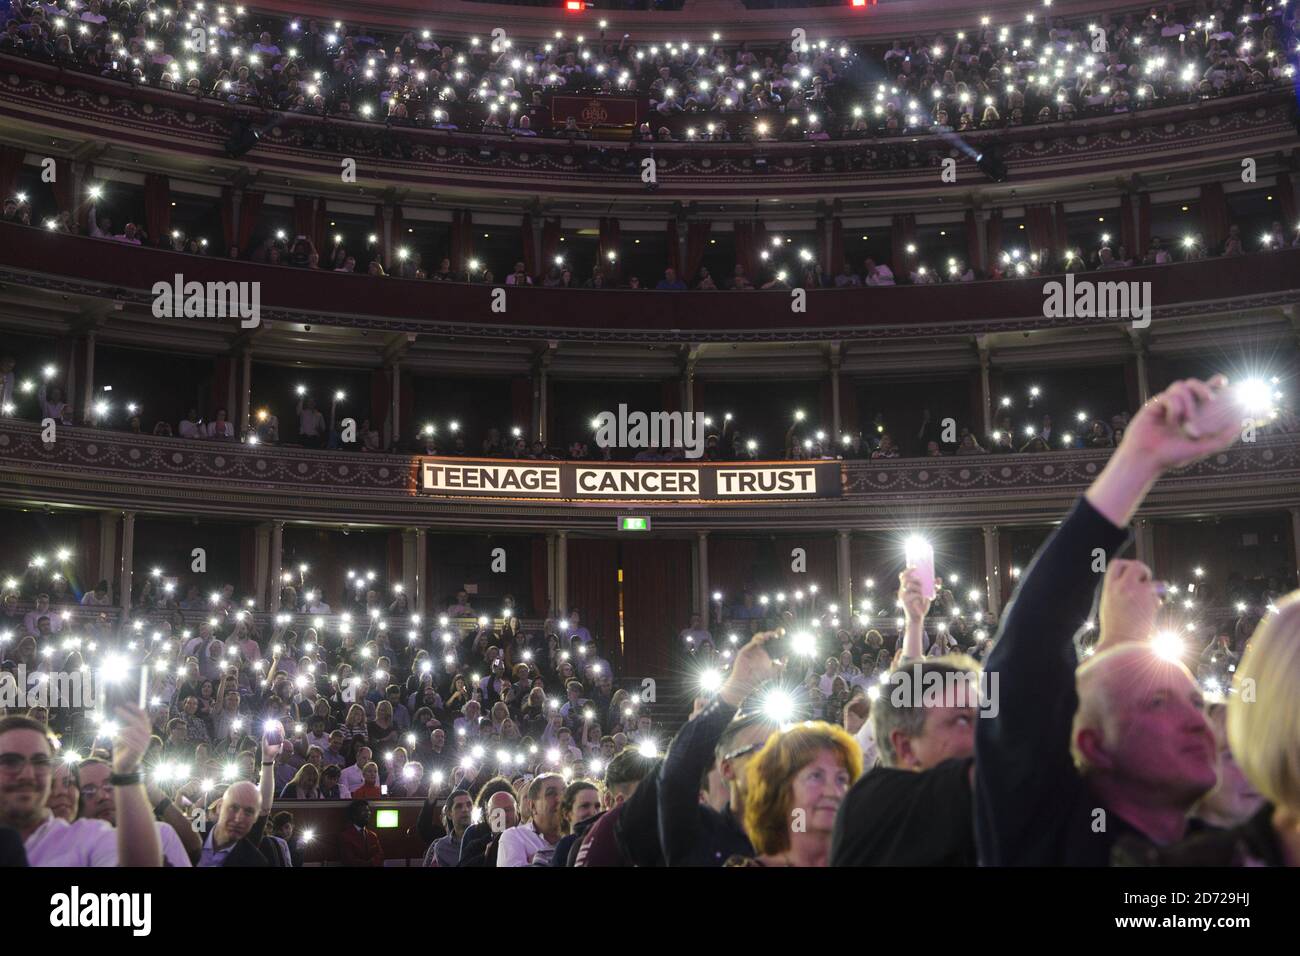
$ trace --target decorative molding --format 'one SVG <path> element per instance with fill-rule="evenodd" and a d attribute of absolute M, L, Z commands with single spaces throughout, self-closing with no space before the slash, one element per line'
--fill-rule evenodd
<path fill-rule="evenodd" d="M 64 504 L 134 509 L 142 514 L 203 514 L 341 524 L 409 527 L 547 530 L 559 523 L 576 532 L 613 534 L 613 518 L 634 506 L 603 503 L 432 499 L 415 491 L 417 459 L 413 456 L 335 452 L 161 438 L 67 426 L 52 447 L 41 444 L 38 424 L 9 420 L 0 425 L 0 502 Z M 844 496 L 836 500 L 713 505 L 635 504 L 635 511 L 653 513 L 655 531 L 681 534 L 707 530 L 826 531 L 895 528 L 899 520 L 921 520 L 935 527 L 970 527 L 1042 524 L 1058 520 L 1099 472 L 1110 453 L 1101 449 L 1064 452 L 841 463 Z M 1235 447 L 1162 479 L 1148 500 L 1144 515 L 1185 515 L 1270 510 L 1300 506 L 1300 435 L 1286 434 Z"/>

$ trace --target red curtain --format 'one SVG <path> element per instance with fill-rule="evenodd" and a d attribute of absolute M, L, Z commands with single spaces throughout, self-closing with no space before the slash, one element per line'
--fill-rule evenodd
<path fill-rule="evenodd" d="M 264 193 L 245 190 L 242 196 L 239 218 L 238 245 L 241 257 L 246 255 L 248 251 L 248 246 L 259 219 L 264 197 Z"/>
<path fill-rule="evenodd" d="M 672 218 L 666 222 L 667 261 L 664 267 L 674 269 L 679 279 L 685 280 L 689 277 L 683 275 L 683 264 L 680 260 L 680 245 L 678 237 L 678 219 Z"/>
<path fill-rule="evenodd" d="M 561 231 L 561 220 L 557 218 L 549 218 L 544 221 L 541 234 L 541 262 L 537 273 L 544 276 L 554 264 L 560 243 Z"/>
<path fill-rule="evenodd" d="M 913 261 L 906 251 L 907 246 L 915 242 L 915 215 L 910 214 L 894 214 L 891 226 L 891 260 L 890 265 L 898 281 L 910 274 Z"/>
<path fill-rule="evenodd" d="M 60 212 L 71 213 L 83 231 L 88 233 L 87 224 L 88 205 L 80 203 L 77 195 L 73 161 L 62 158 L 56 158 L 55 167 L 55 182 L 51 185 L 57 207 Z"/>
<path fill-rule="evenodd" d="M 389 530 L 386 541 L 386 570 L 387 580 L 391 582 L 403 581 L 404 561 L 403 534 L 402 530 Z"/>
<path fill-rule="evenodd" d="M 171 218 L 171 206 L 169 180 L 165 175 L 151 173 L 146 175 L 144 192 L 145 228 L 151 242 L 160 246 L 170 246 Z"/>
<path fill-rule="evenodd" d="M 1139 254 L 1136 250 L 1137 236 L 1134 226 L 1134 216 L 1132 198 L 1131 194 L 1126 193 L 1121 196 L 1120 217 L 1120 232 L 1119 241 L 1123 245 L 1128 256 L 1137 258 Z M 1118 249 L 1114 250 L 1118 253 Z"/>
<path fill-rule="evenodd" d="M 857 391 L 851 380 L 841 374 L 840 383 L 840 404 L 841 430 L 843 434 L 855 432 L 858 427 Z"/>
<path fill-rule="evenodd" d="M 295 235 L 304 235 L 310 240 L 322 258 L 326 258 L 324 251 L 326 216 L 323 199 L 318 197 L 300 197 L 295 197 L 294 210 Z"/>
<path fill-rule="evenodd" d="M 633 678 L 661 678 L 669 676 L 672 644 L 678 631 L 688 623 L 692 609 L 692 541 L 659 539 L 622 542 L 625 648 L 622 675 Z"/>
<path fill-rule="evenodd" d="M 531 611 L 536 616 L 549 617 L 551 612 L 548 602 L 548 550 L 546 536 L 534 535 L 530 543 L 531 562 L 530 567 Z"/>
<path fill-rule="evenodd" d="M 1050 263 L 1055 259 L 1054 240 L 1050 207 L 1046 204 L 1026 206 L 1026 227 L 1030 248 L 1044 256 L 1043 263 Z"/>
<path fill-rule="evenodd" d="M 1201 185 L 1200 206 L 1204 247 L 1208 251 L 1216 253 L 1220 251 L 1228 235 L 1229 217 L 1228 209 L 1222 185 L 1218 183 L 1206 183 Z"/>
<path fill-rule="evenodd" d="M 567 544 L 567 608 L 580 611 L 582 622 L 593 636 L 601 640 L 601 648 L 607 658 L 617 667 L 616 659 L 619 649 L 618 616 L 618 572 L 619 568 L 618 541 L 610 539 L 570 538 Z"/>
<path fill-rule="evenodd" d="M 402 374 L 400 382 L 400 426 L 399 431 L 408 434 L 414 434 L 413 424 L 415 403 L 415 392 L 413 374 Z M 393 436 L 394 442 L 400 441 L 403 435 L 399 434 Z"/>
<path fill-rule="evenodd" d="M 15 194 L 26 151 L 18 147 L 6 146 L 0 146 L 0 197 L 7 199 Z"/>
<path fill-rule="evenodd" d="M 452 270 L 456 272 L 465 271 L 468 267 L 468 262 L 473 256 L 472 225 L 471 213 L 467 210 L 454 210 L 453 215 L 451 237 L 451 262 Z"/>
<path fill-rule="evenodd" d="M 711 229 L 711 220 L 697 220 L 689 223 L 687 237 L 687 258 L 685 266 L 685 275 L 680 277 L 689 283 L 694 280 L 700 269 Z"/>
<path fill-rule="evenodd" d="M 1069 248 L 1068 226 L 1063 202 L 1057 201 L 1054 207 L 1054 222 L 1056 238 L 1056 247 L 1059 256 L 1063 259 L 1065 253 Z"/>
<path fill-rule="evenodd" d="M 757 283 L 763 267 L 760 255 L 767 243 L 767 235 L 764 222 L 760 220 L 735 222 L 734 228 L 736 263 L 742 267 L 746 276 L 752 282 Z"/>
<path fill-rule="evenodd" d="M 1280 206 L 1282 222 L 1289 228 L 1293 228 L 1297 215 L 1296 198 L 1292 176 L 1284 170 L 1278 174 L 1275 189 Z"/>
<path fill-rule="evenodd" d="M 619 219 L 612 217 L 601 217 L 599 221 L 598 265 L 609 280 L 615 284 L 620 283 L 622 278 L 621 239 L 621 229 Z M 614 254 L 614 260 L 609 258 L 610 253 Z"/>
<path fill-rule="evenodd" d="M 986 224 L 987 270 L 991 272 L 1000 266 L 1000 257 L 1002 249 L 1001 234 L 1003 216 L 1001 209 L 993 209 Z"/>
<path fill-rule="evenodd" d="M 396 250 L 406 244 L 408 235 L 404 222 L 401 205 L 394 204 L 391 208 L 391 242 L 392 250 L 390 254 L 395 254 Z M 398 260 L 390 259 L 393 268 L 397 268 Z"/>
<path fill-rule="evenodd" d="M 525 273 L 530 276 L 538 276 L 537 250 L 533 233 L 533 220 L 530 213 L 525 213 L 522 218 L 521 228 L 522 246 L 522 258 L 525 268 Z"/>
<path fill-rule="evenodd" d="M 965 226 L 967 249 L 967 261 L 970 267 L 978 271 L 987 268 L 981 257 L 979 229 L 979 221 L 974 210 L 968 209 L 965 213 Z"/>
<path fill-rule="evenodd" d="M 845 259 L 843 237 L 843 225 L 841 219 L 836 217 L 831 220 L 831 231 L 829 255 L 823 265 L 823 271 L 832 276 L 837 275 L 842 269 L 845 264 Z"/>
<path fill-rule="evenodd" d="M 675 412 L 681 410 L 681 395 L 682 391 L 680 380 L 676 379 L 669 379 L 661 381 L 661 401 L 662 409 L 666 412 Z M 697 406 L 696 411 L 704 410 Z"/>
<path fill-rule="evenodd" d="M 1149 193 L 1141 193 L 1139 196 L 1137 226 L 1137 249 L 1130 249 L 1130 253 L 1139 261 L 1150 246 L 1151 238 L 1151 201 Z"/>
<path fill-rule="evenodd" d="M 749 537 L 721 537 L 710 535 L 708 546 L 709 587 L 710 593 L 717 591 L 723 593 L 724 604 L 740 604 L 745 588 L 759 588 L 761 571 L 759 554 L 761 539 Z"/>

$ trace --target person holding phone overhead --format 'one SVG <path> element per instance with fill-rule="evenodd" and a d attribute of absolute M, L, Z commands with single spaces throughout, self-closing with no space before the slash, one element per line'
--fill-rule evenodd
<path fill-rule="evenodd" d="M 221 798 L 217 821 L 205 837 L 197 867 L 262 867 L 274 865 L 271 857 L 263 853 L 261 845 L 275 796 L 275 759 L 283 745 L 283 727 L 278 721 L 264 727 L 260 781 L 258 785 L 242 780 L 229 786 Z"/>

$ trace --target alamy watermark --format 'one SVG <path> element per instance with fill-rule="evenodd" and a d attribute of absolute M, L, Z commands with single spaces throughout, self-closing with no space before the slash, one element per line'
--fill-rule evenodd
<path fill-rule="evenodd" d="M 171 284 L 163 280 L 154 284 L 152 291 L 154 297 L 152 312 L 156 318 L 238 318 L 242 328 L 253 328 L 260 325 L 260 282 L 212 282 L 184 281 L 183 275 L 178 273 Z"/>
<path fill-rule="evenodd" d="M 1133 328 L 1147 328 L 1151 323 L 1151 282 L 1097 281 L 1089 279 L 1076 279 L 1072 273 L 1066 273 L 1065 282 L 1051 281 L 1044 284 L 1043 316 L 1047 318 L 1104 318 L 1133 319 Z"/>
<path fill-rule="evenodd" d="M 595 445 L 602 448 L 655 448 L 664 449 L 683 448 L 686 459 L 697 459 L 703 456 L 705 441 L 705 415 L 701 412 L 690 413 L 676 412 L 628 412 L 627 404 L 619 404 L 617 413 L 609 411 L 601 412 L 593 421 Z"/>
<path fill-rule="evenodd" d="M 90 672 L 37 671 L 29 675 L 25 664 L 19 663 L 13 673 L 0 671 L 0 710 L 15 711 L 35 707 L 50 709 L 94 709 L 98 698 L 95 691 L 96 680 Z"/>
<path fill-rule="evenodd" d="M 886 687 L 881 687 L 881 693 L 888 693 L 891 705 L 897 708 L 917 708 L 946 707 L 976 709 L 982 718 L 996 718 L 1000 709 L 998 698 L 999 676 L 997 672 L 980 671 L 978 675 L 962 671 L 924 670 L 919 662 L 889 672 Z"/>

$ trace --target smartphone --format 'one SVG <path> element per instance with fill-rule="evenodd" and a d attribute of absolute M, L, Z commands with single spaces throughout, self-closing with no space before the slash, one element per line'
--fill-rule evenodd
<path fill-rule="evenodd" d="M 1215 434 L 1233 425 L 1238 425 L 1246 415 L 1246 410 L 1234 390 L 1228 386 L 1214 389 L 1214 396 L 1208 401 L 1199 402 L 1197 408 L 1183 424 L 1182 429 L 1189 438 L 1195 439 Z"/>
<path fill-rule="evenodd" d="M 282 744 L 284 739 L 282 722 L 276 721 L 268 721 L 264 728 L 264 732 L 266 743 L 270 745 L 278 745 Z"/>
<path fill-rule="evenodd" d="M 111 678 L 105 676 L 102 670 L 98 676 L 98 691 L 99 713 L 107 719 L 113 719 L 118 705 L 133 705 L 143 710 L 147 709 L 149 692 L 150 669 L 147 664 L 134 663 L 125 667 L 123 671 L 113 674 Z"/>
<path fill-rule="evenodd" d="M 923 595 L 929 600 L 933 600 L 935 596 L 934 548 L 928 541 L 918 536 L 914 536 L 909 538 L 905 544 L 905 557 L 906 567 L 915 569 L 920 579 Z"/>
<path fill-rule="evenodd" d="M 763 647 L 773 661 L 788 659 L 790 655 L 790 642 L 789 631 L 784 627 L 776 627 L 777 636 L 766 643 Z"/>

